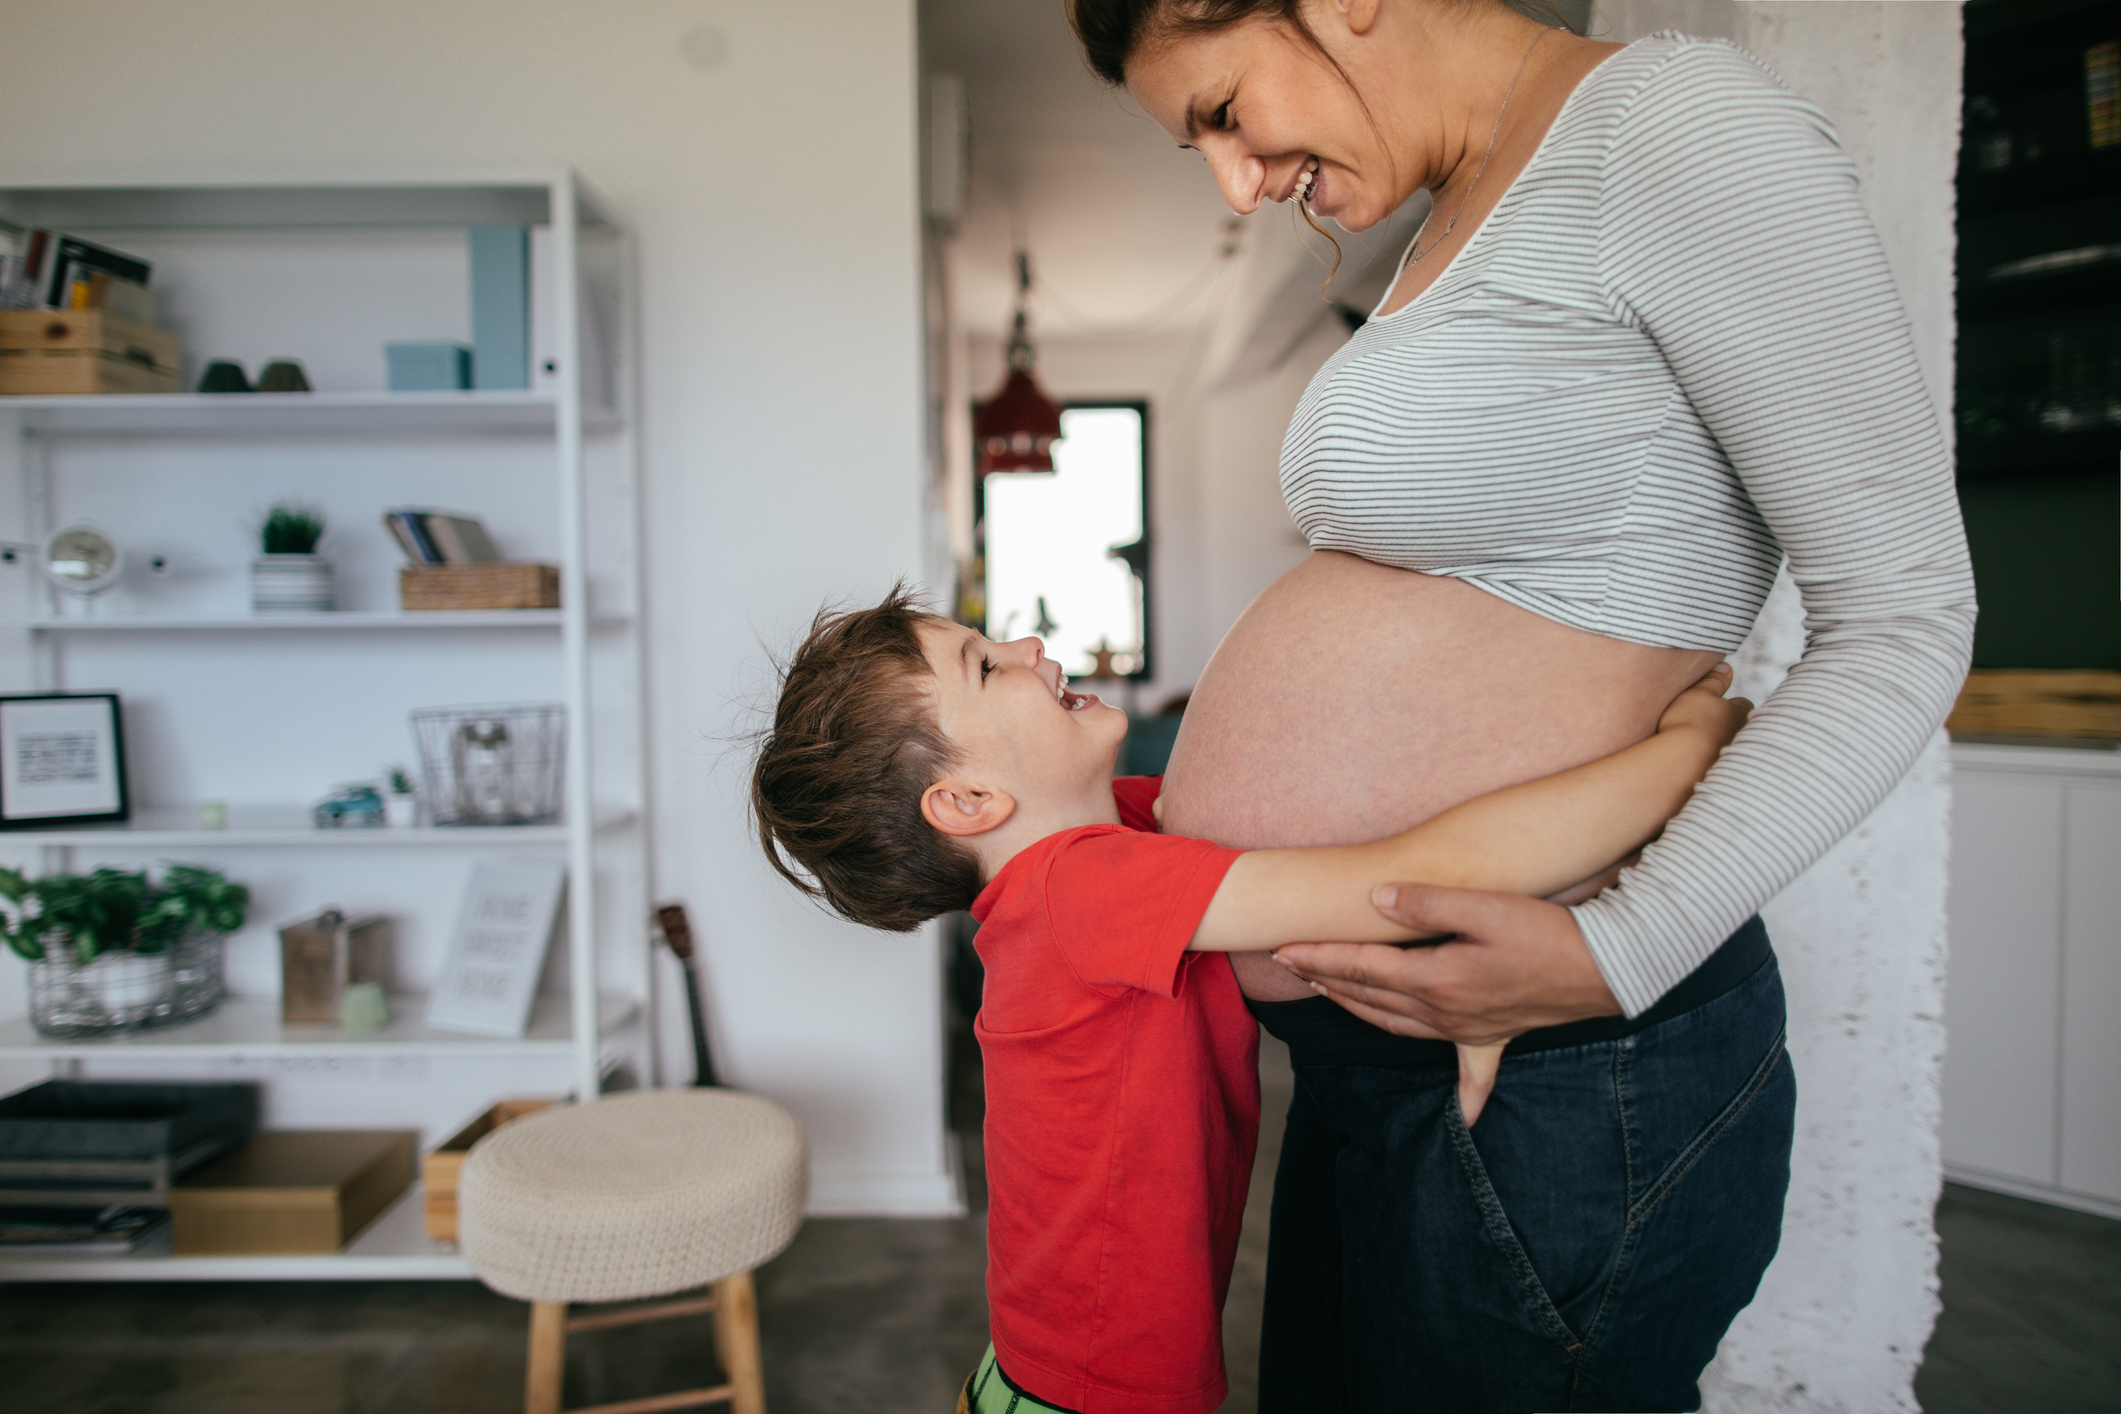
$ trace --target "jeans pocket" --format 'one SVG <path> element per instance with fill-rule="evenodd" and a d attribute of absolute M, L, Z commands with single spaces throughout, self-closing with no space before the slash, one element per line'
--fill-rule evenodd
<path fill-rule="evenodd" d="M 1572 1354 L 1581 1349 L 1582 1340 L 1565 1322 L 1533 1264 L 1496 1191 L 1454 1093 L 1446 1103 L 1445 1126 L 1454 1154 L 1467 1180 L 1484 1229 L 1505 1264 L 1526 1314 L 1538 1332 Z"/>
<path fill-rule="evenodd" d="M 1699 1131 L 1630 1205 L 1627 1221 L 1630 1232 L 1705 1158 L 1713 1146 L 1742 1116 L 1767 1087 L 1779 1066 L 1787 1063 L 1786 1028 L 1778 1033 L 1739 1092 Z M 1621 1083 L 1622 1106 L 1626 1106 L 1626 1082 Z"/>

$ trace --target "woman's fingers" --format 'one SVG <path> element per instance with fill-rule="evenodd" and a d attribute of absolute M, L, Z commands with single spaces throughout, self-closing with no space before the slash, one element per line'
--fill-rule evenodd
<path fill-rule="evenodd" d="M 1387 1028 L 1401 1034 L 1435 1034 L 1466 1044 L 1494 1042 L 1533 1028 L 1621 1012 L 1567 909 L 1522 896 L 1399 883 L 1380 888 L 1373 899 L 1381 914 L 1411 931 L 1452 933 L 1458 936 L 1436 945 L 1402 948 L 1378 944 L 1290 944 L 1274 955 L 1327 995 L 1374 1024 L 1380 1014 L 1399 1020 Z"/>
<path fill-rule="evenodd" d="M 1306 943 L 1283 948 L 1273 955 L 1321 994 L 1327 995 L 1371 1023 L 1395 1034 L 1430 1039 L 1457 1039 L 1436 1028 L 1438 1022 L 1448 1020 L 1420 995 L 1433 980 L 1431 970 L 1424 965 L 1433 948 L 1406 948 L 1383 944 Z"/>
<path fill-rule="evenodd" d="M 1469 1128 L 1476 1124 L 1495 1086 L 1500 1062 L 1505 1048 L 1504 1042 L 1491 1045 L 1458 1047 L 1458 1093 L 1462 1115 Z"/>

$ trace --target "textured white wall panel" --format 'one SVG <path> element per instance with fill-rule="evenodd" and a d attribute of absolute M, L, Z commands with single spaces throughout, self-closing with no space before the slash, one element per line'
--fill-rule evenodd
<path fill-rule="evenodd" d="M 1912 1381 L 1937 1312 L 1933 1208 L 1942 1178 L 1937 1140 L 1945 946 L 1944 903 L 1950 801 L 1947 754 L 1940 734 L 1905 782 L 1853 833 L 1764 910 L 1790 992 L 1790 1048 L 1800 1088 L 1793 1175 L 1780 1254 L 1704 1380 L 1705 1408 L 1715 1412 L 1915 1410 Z M 1852 157 L 1909 312 L 1927 380 L 1943 408 L 1951 390 L 1953 220 L 1961 62 L 1959 6 L 1947 3 L 1734 3 L 1730 0 L 1598 0 L 1591 33 L 1621 41 L 1669 28 L 1736 39 L 1829 115 Z M 1802 608 L 1784 579 L 1739 656 L 1740 690 L 1758 701 L 1802 651 Z"/>

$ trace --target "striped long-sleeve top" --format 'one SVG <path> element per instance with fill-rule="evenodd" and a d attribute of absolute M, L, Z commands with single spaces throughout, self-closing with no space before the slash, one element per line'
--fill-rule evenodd
<path fill-rule="evenodd" d="M 1807 649 L 1659 839 L 1613 889 L 1573 910 L 1601 972 L 1629 1015 L 1640 1013 L 1701 962 L 1738 924 L 1854 827 L 1903 776 L 1948 710 L 1969 662 L 1974 590 L 1941 420 L 1922 382 L 1901 300 L 1830 123 L 1730 43 L 1661 33 L 1616 53 L 1578 84 L 1527 167 L 1434 284 L 1401 311 L 1371 319 L 1315 376 L 1287 432 L 1280 475 L 1290 511 L 1313 547 L 1463 580 L 1562 624 L 1631 642 L 1729 652 L 1747 635 L 1785 555 L 1806 611 Z"/>

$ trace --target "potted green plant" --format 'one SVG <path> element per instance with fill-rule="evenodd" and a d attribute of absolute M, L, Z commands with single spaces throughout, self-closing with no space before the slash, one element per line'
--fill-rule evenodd
<path fill-rule="evenodd" d="M 59 1036 L 86 1036 L 200 1014 L 221 1000 L 225 934 L 241 927 L 248 891 L 210 870 L 173 865 L 159 886 L 145 873 L 100 868 L 87 875 L 50 875 L 30 880 L 14 870 L 0 868 L 0 937 L 30 964 L 31 1022 L 42 1032 Z"/>
<path fill-rule="evenodd" d="M 179 1021 L 211 1011 L 224 997 L 226 936 L 242 927 L 249 898 L 247 887 L 230 881 L 214 870 L 171 864 L 140 915 L 138 932 L 141 949 L 163 949 L 170 959 L 170 1008 L 166 1020 Z"/>
<path fill-rule="evenodd" d="M 412 778 L 403 766 L 391 766 L 386 773 L 385 815 L 387 825 L 400 828 L 416 826 L 418 822 L 418 800 Z"/>
<path fill-rule="evenodd" d="M 317 551 L 327 526 L 322 510 L 307 503 L 288 501 L 274 504 L 255 526 L 261 553 L 253 563 L 251 572 L 253 611 L 260 615 L 325 612 L 335 607 L 331 566 Z"/>

